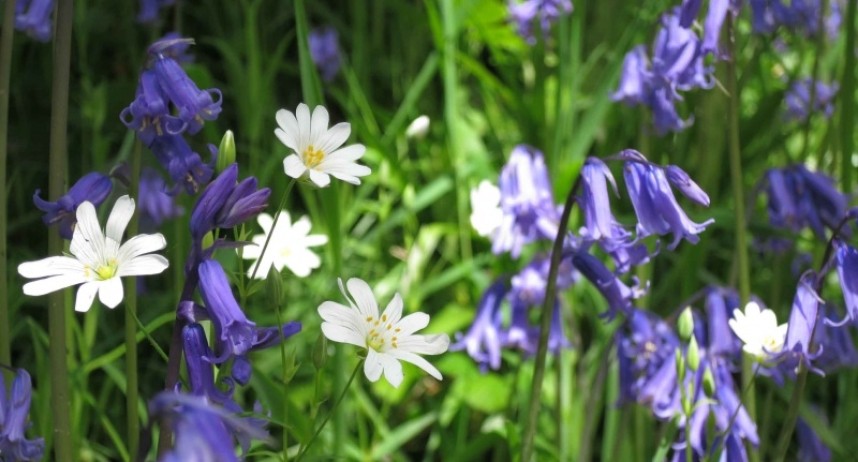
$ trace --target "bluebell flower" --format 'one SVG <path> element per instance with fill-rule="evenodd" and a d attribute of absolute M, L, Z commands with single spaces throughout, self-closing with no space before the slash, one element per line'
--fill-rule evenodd
<path fill-rule="evenodd" d="M 552 190 L 542 152 L 528 146 L 520 145 L 514 148 L 506 165 L 501 172 L 499 183 L 501 194 L 501 206 L 503 217 L 499 227 L 493 237 L 492 251 L 497 254 L 508 252 L 516 259 L 524 245 L 541 239 L 552 240 L 556 237 L 560 215 L 558 207 L 554 201 Z"/>
<path fill-rule="evenodd" d="M 785 374 L 794 375 L 800 363 L 809 370 L 824 376 L 824 372 L 814 365 L 813 361 L 820 357 L 821 345 L 814 338 L 820 316 L 819 313 L 821 300 L 815 289 L 818 277 L 816 273 L 811 270 L 802 275 L 798 283 L 789 318 L 787 332 L 782 351 L 775 356 L 779 367 Z"/>
<path fill-rule="evenodd" d="M 584 216 L 584 226 L 579 233 L 584 238 L 593 240 L 610 239 L 615 236 L 613 228 L 616 221 L 611 211 L 608 185 L 609 181 L 616 195 L 617 193 L 616 183 L 610 170 L 604 162 L 597 158 L 588 157 L 583 166 L 580 173 L 581 181 L 581 192 L 578 202 Z"/>
<path fill-rule="evenodd" d="M 209 347 L 203 327 L 196 322 L 185 326 L 182 331 L 183 341 L 183 350 L 188 373 L 188 377 L 190 392 L 195 395 L 204 397 L 210 402 L 216 403 L 233 412 L 241 412 L 240 407 L 232 400 L 233 385 L 228 378 L 225 390 L 221 390 L 215 382 L 214 369 L 214 364 L 216 357 Z"/>
<path fill-rule="evenodd" d="M 618 89 L 611 96 L 613 101 L 621 101 L 630 105 L 643 104 L 647 101 L 650 90 L 652 76 L 648 68 L 648 60 L 646 52 L 646 47 L 643 45 L 638 45 L 626 54 L 624 58 Z"/>
<path fill-rule="evenodd" d="M 15 29 L 25 32 L 29 36 L 37 41 L 46 42 L 50 41 L 52 37 L 53 27 L 51 20 L 51 14 L 54 9 L 54 0 L 17 0 L 15 15 Z"/>
<path fill-rule="evenodd" d="M 557 21 L 560 17 L 571 13 L 573 9 L 573 5 L 571 0 L 525 0 L 520 3 L 514 0 L 510 0 L 508 4 L 508 11 L 510 20 L 516 27 L 518 34 L 522 37 L 530 44 L 536 44 L 536 37 L 534 29 L 534 22 L 538 20 L 542 35 L 546 36 L 550 31 L 552 24 Z"/>
<path fill-rule="evenodd" d="M 308 42 L 311 58 L 319 71 L 321 76 L 324 81 L 328 82 L 334 79 L 340 68 L 341 62 L 337 31 L 332 27 L 324 27 L 311 30 L 308 36 Z"/>
<path fill-rule="evenodd" d="M 43 458 L 45 444 L 43 438 L 26 439 L 25 432 L 29 425 L 28 420 L 32 394 L 31 376 L 23 369 L 17 369 L 11 390 L 7 398 L 4 379 L 0 374 L 0 454 L 3 460 L 16 461 L 37 461 Z"/>
<path fill-rule="evenodd" d="M 254 328 L 254 335 L 250 351 L 254 351 L 264 349 L 278 345 L 284 340 L 301 331 L 302 325 L 300 322 L 290 321 L 279 327 L 274 327 Z M 252 370 L 249 360 L 246 354 L 235 357 L 232 368 L 232 376 L 235 381 L 242 385 L 248 385 Z"/>
<path fill-rule="evenodd" d="M 858 319 L 858 250 L 851 246 L 837 239 L 832 242 L 835 248 L 835 265 L 840 283 L 844 298 L 846 314 L 842 321 L 835 323 L 827 322 L 825 323 L 840 326 L 848 322 L 853 322 Z"/>
<path fill-rule="evenodd" d="M 256 332 L 255 323 L 249 320 L 241 309 L 234 296 L 225 272 L 218 261 L 208 259 L 201 262 L 198 267 L 200 293 L 211 320 L 215 328 L 215 340 L 218 352 L 215 362 L 221 362 L 231 357 L 245 354 L 250 351 L 256 338 Z"/>
<path fill-rule="evenodd" d="M 213 171 L 214 158 L 208 163 L 204 163 L 198 153 L 194 152 L 182 136 L 172 135 L 155 137 L 150 147 L 156 158 L 168 172 L 170 176 L 178 186 L 182 186 L 187 193 L 191 195 L 198 193 L 200 189 L 206 185 L 211 178 Z"/>
<path fill-rule="evenodd" d="M 707 317 L 707 336 L 708 340 L 707 349 L 709 354 L 730 359 L 737 359 L 742 349 L 742 343 L 729 327 L 728 321 L 732 316 L 733 310 L 740 307 L 740 299 L 738 294 L 734 289 L 715 287 L 711 287 L 707 289 L 705 301 L 705 309 Z"/>
<path fill-rule="evenodd" d="M 71 240 L 77 220 L 76 215 L 77 208 L 81 203 L 88 201 L 97 207 L 108 197 L 112 189 L 112 182 L 108 176 L 96 172 L 92 172 L 83 176 L 70 188 L 68 192 L 54 202 L 49 202 L 40 198 L 40 189 L 35 191 L 33 198 L 36 207 L 45 213 L 41 220 L 50 227 L 56 225 L 60 234 L 64 239 Z"/>
<path fill-rule="evenodd" d="M 642 243 L 632 239 L 632 234 L 619 224 L 615 222 L 612 226 L 612 235 L 609 239 L 599 242 L 599 246 L 611 257 L 615 264 L 615 272 L 618 274 L 626 274 L 632 267 L 644 264 L 653 256 L 658 253 L 659 248 L 657 244 L 656 250 L 651 254 L 647 247 Z"/>
<path fill-rule="evenodd" d="M 832 460 L 832 455 L 831 451 L 819 437 L 810 425 L 803 419 L 799 418 L 796 424 L 796 434 L 799 445 L 797 459 L 800 462 L 828 462 Z"/>
<path fill-rule="evenodd" d="M 208 186 L 199 197 L 192 211 L 190 225 L 192 235 L 196 241 L 200 239 L 211 230 L 218 228 L 231 228 L 252 218 L 266 208 L 271 190 L 267 188 L 257 189 L 257 181 L 255 177 L 249 177 L 236 184 L 238 176 L 238 164 L 233 164 L 228 167 L 214 180 Z"/>
<path fill-rule="evenodd" d="M 677 203 L 664 170 L 659 167 L 640 160 L 643 156 L 636 151 L 626 150 L 621 153 L 621 157 L 628 159 L 624 168 L 624 175 L 629 194 L 638 219 L 637 232 L 637 237 L 642 238 L 653 234 L 658 235 L 673 234 L 673 241 L 668 247 L 672 250 L 684 239 L 695 245 L 699 240 L 698 234 L 704 231 L 714 220 L 710 219 L 702 223 L 696 223 L 690 220 L 684 211 Z"/>
<path fill-rule="evenodd" d="M 641 296 L 645 292 L 635 285 L 631 288 L 618 279 L 599 259 L 585 252 L 577 252 L 572 257 L 572 263 L 576 269 L 596 287 L 608 303 L 608 311 L 602 315 L 609 320 L 614 318 L 619 311 L 629 316 L 633 308 L 631 301 Z"/>
<path fill-rule="evenodd" d="M 704 207 L 709 207 L 710 201 L 708 196 L 686 172 L 679 167 L 674 165 L 669 165 L 665 167 L 666 175 L 671 184 L 678 189 L 685 196 L 691 200 Z"/>
<path fill-rule="evenodd" d="M 851 368 L 858 365 L 858 352 L 852 339 L 853 325 L 836 326 L 831 323 L 828 316 L 832 311 L 831 305 L 822 305 L 819 317 L 825 321 L 817 324 L 813 339 L 814 344 L 820 345 L 819 356 L 813 363 L 825 373 L 830 373 L 842 368 Z"/>
<path fill-rule="evenodd" d="M 820 239 L 825 239 L 825 228 L 835 229 L 846 215 L 848 202 L 847 197 L 835 188 L 833 179 L 821 173 L 809 171 L 804 165 L 799 164 L 781 169 L 770 169 L 766 174 L 769 219 L 773 226 L 786 228 L 798 233 L 804 226 L 809 226 Z"/>
<path fill-rule="evenodd" d="M 160 10 L 174 4 L 176 0 L 140 0 L 140 10 L 137 17 L 137 21 L 141 23 L 151 23 L 156 21 Z"/>
<path fill-rule="evenodd" d="M 836 82 L 828 84 L 818 80 L 814 82 L 809 78 L 804 78 L 795 81 L 788 90 L 785 97 L 785 101 L 787 106 L 787 119 L 803 122 L 807 120 L 811 112 L 821 112 L 825 118 L 829 118 L 833 115 L 834 109 L 834 101 L 840 86 Z M 811 85 L 815 86 L 815 92 L 812 108 L 810 100 Z"/>
<path fill-rule="evenodd" d="M 485 371 L 487 367 L 496 370 L 500 368 L 501 360 L 502 337 L 501 326 L 502 319 L 501 306 L 508 290 L 505 283 L 501 280 L 497 280 L 486 290 L 481 299 L 478 306 L 477 314 L 469 330 L 463 335 L 458 333 L 456 342 L 450 346 L 450 351 L 459 351 L 464 349 L 480 366 Z"/>
<path fill-rule="evenodd" d="M 170 194 L 164 179 L 158 172 L 150 168 L 143 168 L 139 183 L 139 196 L 137 202 L 140 212 L 140 229 L 150 232 L 158 229 L 164 221 L 172 219 L 182 215 L 185 211 L 176 202 L 175 196 Z"/>

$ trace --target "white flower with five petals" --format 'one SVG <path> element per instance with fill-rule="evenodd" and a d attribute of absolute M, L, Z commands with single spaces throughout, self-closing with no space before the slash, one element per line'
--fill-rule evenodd
<path fill-rule="evenodd" d="M 482 180 L 478 186 L 470 191 L 470 195 L 472 212 L 470 218 L 472 226 L 480 236 L 487 237 L 491 237 L 500 226 L 503 220 L 503 212 L 500 206 L 501 196 L 500 191 L 497 187 L 487 180 Z"/>
<path fill-rule="evenodd" d="M 379 317 L 379 308 L 372 291 L 365 281 L 352 277 L 347 283 L 350 299 L 340 279 L 339 284 L 344 296 L 349 300 L 350 307 L 331 301 L 326 301 L 319 306 L 318 311 L 324 321 L 321 326 L 323 334 L 331 341 L 352 344 L 368 350 L 364 365 L 364 373 L 369 380 L 375 382 L 381 377 L 382 372 L 390 384 L 397 388 L 403 380 L 402 361 L 409 362 L 419 367 L 437 379 L 442 380 L 441 372 L 420 355 L 437 355 L 447 351 L 449 344 L 449 336 L 445 334 L 427 335 L 418 335 L 414 333 L 429 324 L 429 315 L 419 312 L 402 317 L 403 302 L 399 294 L 395 294 L 383 313 Z"/>
<path fill-rule="evenodd" d="M 250 267 L 247 274 L 250 278 L 255 273 L 257 279 L 265 279 L 272 264 L 278 272 L 287 266 L 297 277 L 306 277 L 321 264 L 320 258 L 308 248 L 328 243 L 327 235 L 317 234 L 310 235 L 311 224 L 307 216 L 303 216 L 292 225 L 289 211 L 283 210 L 272 232 L 273 217 L 266 213 L 260 214 L 257 219 L 263 230 L 263 234 L 254 236 L 252 240 L 255 245 L 244 248 L 242 254 L 243 258 L 257 260 Z M 272 235 L 265 253 L 260 264 L 260 253 L 270 232 Z M 256 265 L 261 265 L 257 271 Z"/>
<path fill-rule="evenodd" d="M 106 307 L 115 308 L 122 300 L 124 295 L 121 277 L 159 274 L 168 267 L 168 261 L 163 256 L 151 253 L 165 248 L 166 240 L 162 234 L 143 234 L 136 236 L 121 244 L 122 237 L 135 209 L 135 201 L 126 195 L 117 199 L 107 221 L 106 230 L 102 231 L 93 204 L 87 201 L 79 205 L 76 211 L 77 221 L 70 246 L 71 256 L 57 256 L 19 264 L 18 273 L 29 279 L 39 279 L 23 285 L 25 295 L 39 296 L 82 283 L 76 295 L 75 310 L 79 312 L 88 311 L 96 295 Z"/>
<path fill-rule="evenodd" d="M 780 352 L 784 345 L 788 324 L 786 323 L 778 325 L 775 313 L 769 309 L 761 309 L 758 303 L 751 301 L 745 307 L 744 313 L 737 308 L 733 312 L 733 318 L 729 319 L 728 323 L 732 330 L 743 343 L 743 350 L 759 360 L 765 360 L 769 355 Z"/>
<path fill-rule="evenodd" d="M 349 137 L 351 131 L 349 123 L 341 122 L 328 129 L 329 117 L 328 111 L 322 106 L 316 106 L 311 116 L 309 108 L 306 104 L 301 103 L 294 114 L 284 109 L 277 110 L 276 118 L 279 128 L 275 129 L 275 134 L 281 142 L 294 152 L 284 159 L 285 175 L 297 179 L 308 173 L 310 180 L 321 188 L 330 184 L 330 176 L 354 184 L 360 184 L 360 177 L 371 174 L 370 168 L 355 162 L 365 154 L 365 146 L 358 144 L 341 147 Z"/>

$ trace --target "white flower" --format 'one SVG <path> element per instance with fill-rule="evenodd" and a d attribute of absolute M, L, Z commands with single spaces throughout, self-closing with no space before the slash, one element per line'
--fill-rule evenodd
<path fill-rule="evenodd" d="M 752 301 L 745 306 L 744 314 L 739 308 L 733 310 L 733 318 L 728 320 L 728 324 L 740 340 L 744 343 L 743 350 L 749 354 L 759 359 L 765 359 L 771 354 L 779 352 L 783 348 L 788 324 L 778 325 L 775 313 L 769 309 L 762 309 L 756 302 Z"/>
<path fill-rule="evenodd" d="M 338 342 L 352 344 L 367 349 L 367 356 L 364 365 L 364 373 L 370 381 L 376 382 L 383 373 L 385 377 L 394 387 L 398 387 L 404 379 L 400 360 L 409 362 L 419 367 L 437 379 L 442 380 L 440 371 L 419 355 L 438 355 L 448 350 L 449 338 L 447 334 L 427 335 L 416 335 L 415 332 L 427 326 L 429 322 L 429 315 L 419 312 L 402 317 L 403 302 L 399 294 L 395 294 L 383 313 L 379 316 L 378 305 L 370 288 L 363 280 L 352 278 L 347 283 L 350 299 L 339 279 L 340 290 L 349 301 L 350 308 L 332 301 L 326 301 L 319 306 L 318 311 L 324 321 L 321 326 L 323 334 L 330 340 Z"/>
<path fill-rule="evenodd" d="M 341 147 L 350 135 L 350 124 L 345 122 L 339 123 L 328 129 L 329 117 L 327 110 L 322 106 L 317 106 L 311 116 L 308 105 L 300 103 L 295 114 L 284 109 L 277 110 L 276 117 L 279 128 L 275 129 L 275 134 L 283 144 L 295 151 L 284 159 L 284 169 L 286 174 L 293 178 L 301 178 L 307 171 L 311 181 L 320 187 L 326 187 L 330 182 L 330 176 L 354 184 L 360 184 L 360 177 L 370 174 L 372 170 L 355 162 L 365 154 L 365 146 L 357 144 Z"/>
<path fill-rule="evenodd" d="M 470 217 L 471 223 L 473 227 L 480 236 L 490 237 L 500 225 L 503 218 L 503 212 L 500 206 L 500 201 L 501 197 L 499 189 L 487 180 L 483 180 L 477 187 L 471 190 L 470 194 L 472 213 Z"/>
<path fill-rule="evenodd" d="M 133 237 L 120 246 L 122 236 L 135 210 L 135 201 L 126 195 L 117 199 L 107 221 L 106 232 L 101 229 L 94 206 L 88 200 L 79 205 L 76 211 L 77 221 L 70 246 L 71 256 L 57 256 L 20 264 L 17 271 L 24 277 L 38 280 L 27 283 L 23 288 L 24 293 L 31 296 L 39 296 L 82 283 L 77 292 L 75 310 L 79 312 L 88 311 L 97 293 L 102 304 L 113 309 L 123 300 L 123 288 L 120 277 L 160 274 L 168 267 L 168 261 L 163 256 L 149 253 L 164 249 L 167 242 L 162 234 L 143 234 Z"/>
<path fill-rule="evenodd" d="M 421 138 L 425 136 L 428 132 L 430 124 L 430 118 L 425 115 L 421 115 L 411 122 L 407 128 L 405 133 L 407 138 Z"/>
<path fill-rule="evenodd" d="M 290 214 L 284 209 L 277 222 L 265 253 L 260 264 L 259 257 L 268 235 L 271 231 L 273 220 L 271 215 L 263 213 L 258 216 L 258 222 L 263 230 L 263 234 L 254 236 L 252 240 L 255 245 L 246 247 L 243 251 L 243 258 L 256 260 L 248 270 L 248 276 L 252 276 L 255 270 L 257 279 L 265 279 L 272 264 L 277 271 L 282 271 L 283 267 L 287 267 L 296 275 L 300 277 L 307 277 L 312 270 L 318 268 L 321 263 L 320 258 L 308 248 L 321 245 L 329 242 L 327 236 L 319 234 L 309 235 L 311 226 L 308 216 L 303 216 L 292 225 Z M 256 270 L 257 263 L 261 267 Z"/>

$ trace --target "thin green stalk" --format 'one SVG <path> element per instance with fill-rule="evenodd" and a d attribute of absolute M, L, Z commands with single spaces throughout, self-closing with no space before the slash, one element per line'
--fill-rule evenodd
<path fill-rule="evenodd" d="M 58 0 L 55 15 L 56 22 L 53 59 L 52 84 L 52 104 L 50 128 L 49 194 L 53 198 L 59 197 L 66 191 L 68 110 L 73 13 L 73 0 Z M 67 365 L 66 325 L 67 307 L 65 300 L 66 289 L 52 293 L 49 298 L 49 334 L 50 340 L 49 351 L 51 375 L 51 404 L 53 415 L 54 453 L 55 460 L 59 462 L 70 462 L 76 459 L 73 446 L 70 410 L 71 397 L 69 383 L 69 371 Z M 49 255 L 60 255 L 63 249 L 63 243 L 58 233 L 50 232 L 48 241 Z"/>
<path fill-rule="evenodd" d="M 285 207 L 288 196 L 296 181 L 293 177 L 287 184 L 286 188 L 283 194 L 279 205 L 274 216 L 272 224 L 260 253 L 257 263 L 251 275 L 251 281 L 255 279 L 258 270 L 261 265 L 265 253 L 270 242 L 282 211 Z"/>
<path fill-rule="evenodd" d="M 809 154 L 811 123 L 813 116 L 817 98 L 817 81 L 819 77 L 819 70 L 821 58 L 824 53 L 826 36 L 825 29 L 825 23 L 828 0 L 822 0 L 818 17 L 817 27 L 816 48 L 813 59 L 807 111 L 807 118 L 804 123 L 803 141 L 801 155 L 800 159 L 806 160 Z"/>
<path fill-rule="evenodd" d="M 729 128 L 729 151 L 731 182 L 733 187 L 736 252 L 740 301 L 740 306 L 744 306 L 750 300 L 750 290 L 749 261 L 745 212 L 745 202 L 739 132 L 739 109 L 740 97 L 736 67 L 739 56 L 735 36 L 733 17 L 728 15 L 727 22 L 727 38 L 730 57 L 727 61 L 727 72 L 726 85 L 729 96 L 728 112 Z M 752 420 L 756 421 L 756 399 L 755 386 L 753 380 L 753 362 L 745 355 L 742 362 L 742 381 L 750 384 L 744 402 L 746 408 Z M 754 449 L 749 447 L 749 456 L 752 461 L 759 460 L 758 454 Z"/>
<path fill-rule="evenodd" d="M 849 0 L 844 18 L 845 26 L 844 67 L 841 82 L 843 87 L 840 93 L 840 97 L 842 102 L 839 106 L 841 111 L 840 133 L 841 161 L 841 189 L 849 194 L 852 190 L 852 157 L 854 150 L 854 134 L 855 88 L 856 58 L 855 54 L 856 36 L 856 8 L 858 0 Z"/>
<path fill-rule="evenodd" d="M 800 369 L 798 373 L 791 398 L 787 416 L 777 441 L 775 456 L 772 460 L 781 461 L 785 460 L 795 426 L 798 418 L 801 399 L 805 387 L 808 371 L 806 367 L 799 365 Z"/>
<path fill-rule="evenodd" d="M 139 418 L 138 409 L 139 401 L 138 378 L 137 322 L 137 278 L 126 278 L 124 282 L 125 286 L 125 351 L 126 382 L 127 447 L 129 454 L 136 454 L 139 443 Z M 139 182 L 141 166 L 141 144 L 138 139 L 133 147 L 131 158 L 131 166 L 130 191 L 139 204 Z M 139 229 L 139 213 L 135 213 L 127 229 L 128 236 L 135 236 Z"/>
<path fill-rule="evenodd" d="M 332 415 L 333 415 L 346 394 L 351 384 L 357 375 L 363 364 L 363 360 L 357 363 L 350 377 L 346 383 L 342 391 L 335 402 L 333 406 L 324 419 L 319 427 L 315 431 L 308 442 L 303 448 L 296 458 L 296 462 L 299 462 L 314 442 Z"/>
<path fill-rule="evenodd" d="M 282 440 L 283 452 L 282 454 L 284 462 L 289 461 L 288 452 L 288 433 L 287 428 L 289 404 L 288 398 L 289 378 L 290 380 L 287 359 L 285 336 L 282 329 L 283 324 L 281 311 L 282 307 L 282 301 L 278 300 L 275 307 L 275 312 L 277 320 L 277 324 L 280 330 L 281 341 L 280 346 L 282 375 L 283 405 L 283 431 Z M 277 273 L 277 277 L 280 277 L 280 273 Z"/>
<path fill-rule="evenodd" d="M 522 462 L 529 462 L 532 458 L 534 440 L 539 413 L 542 388 L 545 372 L 548 340 L 551 320 L 556 298 L 557 275 L 572 208 L 576 202 L 575 196 L 581 180 L 580 173 L 568 194 L 558 226 L 558 232 L 553 244 L 544 300 L 541 313 L 539 342 L 537 348 L 535 369 L 532 382 L 530 402 L 522 444 Z"/>
<path fill-rule="evenodd" d="M 6 181 L 8 137 L 11 64 L 12 56 L 14 15 L 16 2 L 6 0 L 3 16 L 2 33 L 0 37 L 0 295 L 0 339 L 0 364 L 11 365 L 11 346 L 10 329 L 8 309 L 9 305 L 7 282 L 7 198 Z"/>

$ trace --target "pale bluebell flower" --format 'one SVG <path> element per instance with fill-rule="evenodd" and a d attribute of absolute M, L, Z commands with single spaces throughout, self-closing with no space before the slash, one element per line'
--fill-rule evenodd
<path fill-rule="evenodd" d="M 44 438 L 26 439 L 25 432 L 29 426 L 28 420 L 32 395 L 32 388 L 30 375 L 23 369 L 18 369 L 8 397 L 6 391 L 4 379 L 0 373 L 0 459 L 7 461 L 38 461 L 43 459 L 45 447 Z"/>
<path fill-rule="evenodd" d="M 501 307 L 508 290 L 506 284 L 501 280 L 497 280 L 485 291 L 479 303 L 476 317 L 468 331 L 463 335 L 457 333 L 457 341 L 450 347 L 450 351 L 456 351 L 465 350 L 469 356 L 477 362 L 484 371 L 488 368 L 496 370 L 500 368 L 501 362 L 502 336 L 502 316 Z"/>
<path fill-rule="evenodd" d="M 97 207 L 107 198 L 112 190 L 112 183 L 109 177 L 97 172 L 90 172 L 82 177 L 70 188 L 68 192 L 53 202 L 42 200 L 38 189 L 34 192 L 33 200 L 37 208 L 45 213 L 41 220 L 50 227 L 56 225 L 60 234 L 64 239 L 71 240 L 75 226 L 77 222 L 76 213 L 77 207 L 84 202 L 88 201 Z"/>
<path fill-rule="evenodd" d="M 537 40 L 534 29 L 534 25 L 537 20 L 541 29 L 541 33 L 545 36 L 549 33 L 553 23 L 557 21 L 560 17 L 571 13 L 573 9 L 573 5 L 571 0 L 526 0 L 519 2 L 516 0 L 510 0 L 508 4 L 509 19 L 516 27 L 518 34 L 524 38 L 529 44 L 535 44 Z"/>
<path fill-rule="evenodd" d="M 327 82 L 331 81 L 339 71 L 341 62 L 337 31 L 331 27 L 324 27 L 311 30 L 308 36 L 308 44 L 312 60 L 318 69 L 323 80 Z"/>
<path fill-rule="evenodd" d="M 803 122 L 806 121 L 811 113 L 820 113 L 826 118 L 831 118 L 834 112 L 834 101 L 840 86 L 836 82 L 828 84 L 818 80 L 814 82 L 809 78 L 805 78 L 794 81 L 786 93 L 785 100 L 787 107 L 787 119 Z M 813 105 L 811 108 L 811 87 L 813 84 L 815 93 L 813 99 Z"/>
<path fill-rule="evenodd" d="M 16 30 L 22 31 L 35 40 L 43 42 L 47 42 L 51 40 L 53 31 L 53 25 L 51 19 L 51 15 L 54 9 L 54 0 L 17 0 L 14 21 L 14 26 Z"/>

